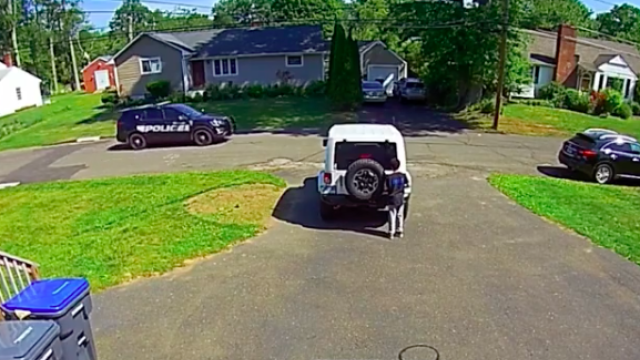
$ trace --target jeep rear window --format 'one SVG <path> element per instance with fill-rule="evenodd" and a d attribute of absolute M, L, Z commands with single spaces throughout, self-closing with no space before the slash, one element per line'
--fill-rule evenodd
<path fill-rule="evenodd" d="M 368 143 L 337 142 L 335 148 L 335 158 L 337 170 L 345 170 L 354 162 L 360 159 L 365 158 L 373 159 L 381 164 L 385 170 L 391 170 L 390 160 L 397 157 L 396 147 L 395 143 L 372 142 Z"/>

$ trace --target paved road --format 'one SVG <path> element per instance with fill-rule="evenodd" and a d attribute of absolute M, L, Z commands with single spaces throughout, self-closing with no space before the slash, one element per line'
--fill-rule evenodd
<path fill-rule="evenodd" d="M 1 180 L 37 181 L 167 171 L 245 167 L 272 170 L 285 177 L 291 185 L 274 211 L 275 226 L 265 234 L 229 251 L 162 277 L 142 280 L 98 294 L 93 319 L 101 359 L 397 359 L 402 348 L 425 343 L 437 349 L 442 359 L 640 359 L 640 349 L 635 344 L 640 335 L 640 272 L 637 267 L 609 251 L 593 247 L 588 240 L 575 236 L 537 217 L 508 200 L 486 183 L 485 177 L 491 170 L 538 174 L 537 165 L 554 163 L 559 139 L 476 134 L 435 127 L 408 138 L 409 165 L 417 181 L 405 240 L 391 242 L 381 237 L 383 219 L 350 215 L 345 221 L 329 224 L 321 222 L 315 209 L 313 176 L 323 156 L 317 136 L 267 135 L 239 136 L 227 144 L 206 148 L 163 148 L 137 152 L 111 150 L 113 143 L 63 146 L 39 150 L 0 153 L 0 176 Z M 436 359 L 428 348 L 411 348 L 404 353 L 404 360 Z"/>

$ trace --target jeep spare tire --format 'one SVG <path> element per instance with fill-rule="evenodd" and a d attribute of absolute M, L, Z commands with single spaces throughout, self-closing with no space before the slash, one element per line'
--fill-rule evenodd
<path fill-rule="evenodd" d="M 374 160 L 370 159 L 361 159 L 352 163 L 347 169 L 345 181 L 345 185 L 348 192 L 351 196 L 359 200 L 370 200 L 379 196 L 382 192 L 384 185 L 384 170 L 381 164 Z"/>

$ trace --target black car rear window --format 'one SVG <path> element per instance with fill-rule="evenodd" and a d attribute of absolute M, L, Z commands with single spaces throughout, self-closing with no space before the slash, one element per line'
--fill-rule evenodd
<path fill-rule="evenodd" d="M 373 159 L 381 164 L 385 170 L 391 170 L 390 160 L 397 157 L 396 147 L 396 143 L 380 143 L 376 142 L 366 143 L 357 143 L 341 142 L 336 144 L 335 151 L 336 167 L 340 170 L 345 170 L 354 162 L 360 159 L 365 158 Z"/>
<path fill-rule="evenodd" d="M 422 83 L 407 83 L 406 86 L 408 88 L 415 88 L 420 89 L 424 88 L 424 84 Z"/>
<path fill-rule="evenodd" d="M 581 147 L 587 148 L 591 148 L 596 142 L 595 139 L 587 135 L 580 133 L 574 136 L 574 137 L 570 139 L 570 143 L 571 142 Z"/>

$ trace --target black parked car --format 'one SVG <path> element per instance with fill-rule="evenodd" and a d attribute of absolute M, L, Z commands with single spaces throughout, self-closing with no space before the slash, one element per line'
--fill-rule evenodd
<path fill-rule="evenodd" d="M 203 113 L 183 104 L 161 103 L 125 109 L 121 111 L 121 115 L 117 123 L 117 138 L 119 142 L 127 143 L 134 149 L 142 149 L 151 143 L 167 143 L 190 142 L 200 146 L 206 146 L 223 140 L 235 132 L 235 121 L 230 117 Z"/>
<path fill-rule="evenodd" d="M 565 142 L 558 156 L 559 161 L 571 170 L 583 173 L 601 184 L 609 183 L 618 178 L 635 178 L 640 179 L 640 145 L 636 139 L 629 136 L 622 135 L 609 130 L 599 129 L 590 129 L 576 135 L 572 138 Z"/>

